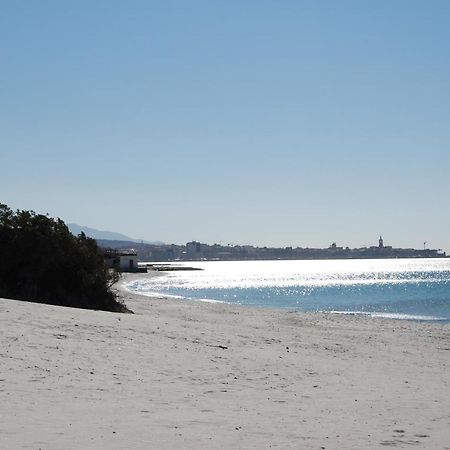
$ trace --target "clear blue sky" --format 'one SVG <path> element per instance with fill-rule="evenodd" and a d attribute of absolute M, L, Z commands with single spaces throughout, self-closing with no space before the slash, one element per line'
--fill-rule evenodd
<path fill-rule="evenodd" d="M 327 246 L 333 241 L 350 247 L 376 244 L 380 233 L 389 245 L 422 247 L 425 240 L 432 246 L 450 250 L 450 2 L 433 0 L 321 1 L 244 0 L 172 1 L 12 1 L 0 0 L 0 201 L 16 209 L 31 209 L 83 225 L 120 232 L 139 238 L 179 243 L 194 239 L 204 242 L 249 243 L 260 245 Z"/>

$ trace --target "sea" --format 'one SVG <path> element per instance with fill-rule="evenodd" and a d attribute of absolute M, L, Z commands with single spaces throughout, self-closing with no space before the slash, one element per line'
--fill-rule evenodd
<path fill-rule="evenodd" d="M 253 307 L 267 307 L 295 311 L 309 311 L 371 316 L 403 320 L 450 322 L 450 259 L 386 259 L 338 260 L 226 261 L 189 262 L 181 264 L 203 270 L 168 272 L 161 276 L 136 279 L 126 285 L 130 291 L 149 296 L 163 296 L 180 298 L 190 301 L 220 302 Z"/>

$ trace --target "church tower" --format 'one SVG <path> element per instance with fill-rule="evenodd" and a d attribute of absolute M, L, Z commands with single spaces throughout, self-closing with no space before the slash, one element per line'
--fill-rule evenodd
<path fill-rule="evenodd" d="M 380 236 L 379 241 L 379 248 L 384 248 L 384 244 L 382 236 Z"/>

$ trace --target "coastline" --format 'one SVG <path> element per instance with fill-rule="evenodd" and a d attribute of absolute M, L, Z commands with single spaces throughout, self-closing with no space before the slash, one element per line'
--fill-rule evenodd
<path fill-rule="evenodd" d="M 450 325 L 316 313 L 304 313 L 135 295 L 123 289 L 123 284 L 139 275 L 126 274 L 119 286 L 119 295 L 135 315 L 83 310 L 0 299 L 1 340 L 0 447 L 44 449 L 151 448 L 255 448 L 355 449 L 387 446 L 438 449 L 450 448 L 450 384 L 448 377 L 450 362 Z"/>

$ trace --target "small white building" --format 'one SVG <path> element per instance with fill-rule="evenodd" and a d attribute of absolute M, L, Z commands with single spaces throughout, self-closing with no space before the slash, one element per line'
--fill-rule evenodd
<path fill-rule="evenodd" d="M 147 272 L 147 267 L 138 267 L 138 257 L 137 253 L 134 249 L 124 250 L 107 249 L 103 249 L 103 254 L 105 259 L 105 263 L 108 268 L 115 269 L 121 272 L 140 272 L 144 273 Z"/>
<path fill-rule="evenodd" d="M 133 272 L 138 271 L 138 260 L 137 253 L 135 252 L 129 251 L 131 252 L 121 252 L 119 255 L 119 267 L 120 271 L 126 271 Z"/>

